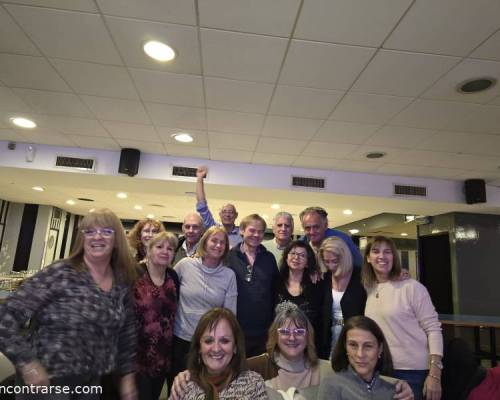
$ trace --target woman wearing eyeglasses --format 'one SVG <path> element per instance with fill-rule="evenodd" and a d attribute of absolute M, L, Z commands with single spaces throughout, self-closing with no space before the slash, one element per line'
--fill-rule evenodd
<path fill-rule="evenodd" d="M 193 334 L 201 317 L 205 312 L 214 307 L 222 307 L 227 308 L 236 314 L 237 296 L 237 287 L 235 273 L 225 265 L 225 259 L 229 249 L 229 243 L 226 231 L 223 227 L 213 226 L 206 230 L 199 242 L 195 257 L 187 257 L 179 261 L 174 268 L 179 278 L 180 284 L 180 294 L 174 326 L 173 371 L 174 375 L 186 369 L 187 358 Z"/>
<path fill-rule="evenodd" d="M 119 219 L 110 210 L 104 209 L 89 214 L 81 221 L 74 248 L 69 258 L 55 262 L 24 282 L 0 307 L 0 349 L 16 367 L 22 384 L 37 386 L 66 385 L 72 388 L 76 386 L 97 385 L 101 375 L 116 370 L 121 377 L 120 389 L 122 399 L 136 399 L 134 376 L 134 364 L 136 340 L 134 311 L 128 292 L 135 278 L 135 264 L 130 255 L 125 234 Z M 52 399 L 54 395 L 27 394 L 21 398 Z M 72 395 L 70 399 L 99 399 L 99 394 L 82 396 Z"/>
<path fill-rule="evenodd" d="M 130 246 L 135 252 L 135 257 L 137 262 L 141 262 L 145 260 L 148 241 L 156 234 L 160 232 L 164 232 L 165 229 L 161 221 L 156 220 L 148 218 L 138 221 L 130 231 L 128 235 L 128 238 Z"/>
<path fill-rule="evenodd" d="M 319 333 L 323 293 L 323 280 L 316 283 L 311 282 L 311 276 L 318 271 L 315 254 L 309 245 L 305 242 L 296 240 L 289 243 L 284 250 L 280 266 L 281 281 L 277 284 L 276 301 L 276 305 L 288 300 L 297 305 L 305 314 L 314 328 Z"/>

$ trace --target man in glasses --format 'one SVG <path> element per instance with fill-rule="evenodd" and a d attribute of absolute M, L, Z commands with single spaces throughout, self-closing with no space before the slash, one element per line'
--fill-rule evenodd
<path fill-rule="evenodd" d="M 221 224 L 217 224 L 208 206 L 204 189 L 204 179 L 206 178 L 208 170 L 206 166 L 197 167 L 196 197 L 197 201 L 196 210 L 202 217 L 205 229 L 207 229 L 214 225 L 222 225 L 225 229 L 228 235 L 230 247 L 234 247 L 236 244 L 240 243 L 242 239 L 240 235 L 239 228 L 235 225 L 235 221 L 238 215 L 238 214 L 234 205 L 230 203 L 223 205 L 219 213 Z"/>
<path fill-rule="evenodd" d="M 294 223 L 293 216 L 287 212 L 283 211 L 276 214 L 274 218 L 273 225 L 272 229 L 274 234 L 274 238 L 270 240 L 264 241 L 262 243 L 266 248 L 269 251 L 274 255 L 278 265 L 281 259 L 284 248 L 291 242 L 294 228 Z"/>
<path fill-rule="evenodd" d="M 316 254 L 324 239 L 333 236 L 341 238 L 347 245 L 351 251 L 353 262 L 353 266 L 357 268 L 361 268 L 363 262 L 361 254 L 358 248 L 349 235 L 341 231 L 329 228 L 328 227 L 328 213 L 321 207 L 309 207 L 300 212 L 300 218 L 305 235 L 300 239 L 309 242 Z"/>
<path fill-rule="evenodd" d="M 237 245 L 230 250 L 228 257 L 228 265 L 236 274 L 238 292 L 237 305 L 237 318 L 245 334 L 245 341 L 247 357 L 258 355 L 264 353 L 268 329 L 272 322 L 275 290 L 279 277 L 276 261 L 273 255 L 261 244 L 266 227 L 265 219 L 256 214 L 252 214 L 242 219 L 240 226 L 240 232 L 243 238 L 243 242 Z"/>

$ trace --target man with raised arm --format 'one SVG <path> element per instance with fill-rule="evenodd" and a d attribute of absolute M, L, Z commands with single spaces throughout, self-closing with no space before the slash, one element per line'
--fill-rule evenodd
<path fill-rule="evenodd" d="M 197 201 L 196 210 L 202 217 L 205 228 L 206 229 L 214 225 L 223 226 L 228 234 L 229 242 L 231 248 L 242 241 L 239 228 L 235 225 L 235 221 L 238 215 L 238 214 L 234 205 L 230 203 L 223 205 L 219 213 L 221 224 L 217 224 L 208 206 L 204 189 L 204 181 L 208 170 L 206 166 L 197 167 L 196 197 Z"/>

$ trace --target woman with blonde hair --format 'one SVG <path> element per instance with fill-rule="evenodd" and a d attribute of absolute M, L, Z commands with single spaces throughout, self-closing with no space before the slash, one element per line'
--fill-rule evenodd
<path fill-rule="evenodd" d="M 174 353 L 173 358 L 174 362 L 173 371 L 176 374 L 186 368 L 186 358 L 194 331 L 201 317 L 205 312 L 214 307 L 224 307 L 236 314 L 237 294 L 237 287 L 235 273 L 225 265 L 225 259 L 229 250 L 229 243 L 226 231 L 223 227 L 212 226 L 202 235 L 194 257 L 187 257 L 180 260 L 174 268 L 179 278 L 180 284 L 180 294 L 174 328 Z"/>
<path fill-rule="evenodd" d="M 347 245 L 340 237 L 330 237 L 323 241 L 318 252 L 318 259 L 321 269 L 327 271 L 324 277 L 323 307 L 322 311 L 323 323 L 319 338 L 318 352 L 321 358 L 328 359 L 337 341 L 345 321 L 351 317 L 364 314 L 366 299 L 366 292 L 361 282 L 359 269 L 353 268 L 351 253 Z"/>
<path fill-rule="evenodd" d="M 24 282 L 0 307 L 0 349 L 15 365 L 21 379 L 25 385 L 42 386 L 54 385 L 74 387 L 79 386 L 97 385 L 101 376 L 114 370 L 121 376 L 120 389 L 122 399 L 136 399 L 134 375 L 136 342 L 135 317 L 129 290 L 135 279 L 135 264 L 130 254 L 125 234 L 120 221 L 114 213 L 106 208 L 89 214 L 82 219 L 77 234 L 74 249 L 68 258 L 55 262 Z M 98 399 L 100 394 L 76 396 L 71 398 Z M 32 393 L 24 398 L 53 398 L 50 393 L 45 397 Z M 30 329 L 25 330 L 29 321 Z"/>
<path fill-rule="evenodd" d="M 164 232 L 165 230 L 162 222 L 154 219 L 147 218 L 138 221 L 130 231 L 128 235 L 128 238 L 130 246 L 135 252 L 135 258 L 138 263 L 144 260 L 146 256 L 147 244 L 150 239 L 156 234 L 160 232 Z"/>

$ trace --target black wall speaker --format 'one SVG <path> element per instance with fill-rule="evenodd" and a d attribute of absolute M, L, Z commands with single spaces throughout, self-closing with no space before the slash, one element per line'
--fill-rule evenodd
<path fill-rule="evenodd" d="M 469 179 L 465 180 L 464 187 L 465 195 L 467 204 L 486 203 L 486 192 L 485 181 L 482 179 Z"/>
<path fill-rule="evenodd" d="M 123 148 L 121 151 L 119 166 L 118 172 L 126 174 L 129 176 L 133 176 L 138 173 L 140 158 L 140 150 L 131 148 Z"/>

